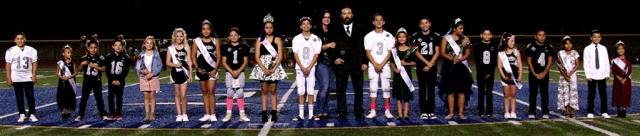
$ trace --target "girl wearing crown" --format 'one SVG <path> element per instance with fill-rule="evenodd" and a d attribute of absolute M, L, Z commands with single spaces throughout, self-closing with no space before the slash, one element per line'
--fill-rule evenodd
<path fill-rule="evenodd" d="M 209 121 L 213 122 L 218 120 L 215 114 L 215 106 L 216 102 L 215 93 L 216 81 L 218 77 L 217 72 L 220 65 L 221 54 L 220 49 L 220 43 L 211 24 L 208 20 L 204 20 L 201 26 L 201 30 L 200 37 L 196 38 L 193 43 L 191 50 L 191 54 L 190 59 L 195 61 L 194 66 L 196 69 L 196 80 L 199 80 L 203 96 L 203 100 L 205 112 L 205 115 L 198 120 L 202 122 Z"/>
<path fill-rule="evenodd" d="M 454 108 L 457 106 L 458 110 L 458 115 L 460 119 L 467 119 L 464 115 L 464 108 L 468 99 L 467 99 L 471 92 L 471 85 L 473 82 L 472 76 L 466 60 L 470 55 L 470 43 L 469 38 L 463 35 L 464 24 L 459 17 L 452 24 L 449 32 L 442 39 L 440 47 L 441 57 L 444 58 L 441 70 L 441 82 L 439 86 L 441 96 L 446 95 L 445 101 L 446 99 L 449 110 L 449 114 L 444 119 L 451 119 L 454 114 Z M 458 104 L 454 105 L 456 99 Z"/>
<path fill-rule="evenodd" d="M 62 111 L 62 120 L 71 120 L 71 115 L 70 111 L 75 109 L 76 105 L 76 88 L 77 88 L 75 80 L 75 76 L 77 75 L 76 64 L 72 61 L 71 57 L 72 53 L 72 49 L 69 45 L 63 46 L 62 56 L 62 60 L 58 61 L 58 66 L 56 70 L 56 74 L 59 79 L 58 86 L 58 90 L 56 95 L 58 108 Z"/>
<path fill-rule="evenodd" d="M 264 17 L 261 33 L 255 44 L 255 57 L 257 65 L 254 68 L 249 78 L 255 80 L 259 80 L 261 85 L 261 90 L 262 122 L 268 122 L 267 105 L 270 96 L 271 104 L 271 121 L 276 122 L 278 117 L 277 113 L 277 84 L 279 80 L 287 79 L 287 76 L 281 65 L 282 58 L 285 54 L 281 39 L 278 37 L 274 36 L 274 24 L 273 26 L 274 18 L 269 14 Z"/>
<path fill-rule="evenodd" d="M 393 58 L 390 65 L 392 70 L 394 71 L 393 78 L 393 88 L 392 97 L 396 99 L 398 111 L 398 119 L 408 120 L 409 105 L 409 101 L 413 100 L 413 93 L 412 93 L 415 89 L 411 80 L 412 75 L 411 71 L 411 67 L 415 65 L 416 56 L 415 52 L 417 48 L 417 45 L 410 47 L 407 42 L 408 40 L 408 34 L 404 28 L 400 28 L 396 34 L 396 40 L 395 47 L 392 52 Z"/>
<path fill-rule="evenodd" d="M 617 117 L 622 118 L 626 117 L 626 108 L 631 106 L 631 77 L 632 69 L 630 59 L 626 58 L 625 49 L 625 45 L 621 40 L 615 45 L 616 53 L 615 57 L 612 61 L 611 72 L 614 76 L 612 95 L 612 106 L 617 107 Z"/>
<path fill-rule="evenodd" d="M 577 74 L 576 72 L 580 64 L 580 59 L 578 59 L 580 56 L 578 52 L 572 49 L 573 40 L 569 36 L 565 36 L 561 41 L 562 49 L 558 53 L 556 61 L 561 75 L 559 80 L 558 91 L 558 110 L 565 110 L 565 113 L 568 118 L 575 118 L 575 110 L 579 109 L 578 104 Z"/>

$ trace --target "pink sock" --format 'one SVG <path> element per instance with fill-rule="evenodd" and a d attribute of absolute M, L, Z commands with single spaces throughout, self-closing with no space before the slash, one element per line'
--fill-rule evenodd
<path fill-rule="evenodd" d="M 370 106 L 371 111 L 372 110 L 376 110 L 376 103 L 371 103 Z"/>
<path fill-rule="evenodd" d="M 385 106 L 385 110 L 390 110 L 390 103 L 385 103 L 384 106 Z"/>
<path fill-rule="evenodd" d="M 227 107 L 227 111 L 231 111 L 233 106 L 233 98 L 231 98 L 227 97 L 226 101 Z"/>
<path fill-rule="evenodd" d="M 244 98 L 237 98 L 237 100 L 238 106 L 240 111 L 244 111 Z"/>

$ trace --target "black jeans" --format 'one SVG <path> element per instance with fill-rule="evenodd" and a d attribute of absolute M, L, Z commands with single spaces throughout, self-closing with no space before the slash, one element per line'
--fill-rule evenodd
<path fill-rule="evenodd" d="M 587 112 L 593 114 L 595 110 L 594 109 L 594 100 L 596 96 L 596 85 L 597 85 L 599 93 L 600 101 L 601 107 L 600 105 L 600 110 L 601 114 L 603 113 L 607 113 L 608 111 L 608 104 L 606 88 L 607 88 L 606 84 L 606 80 L 602 79 L 603 80 L 595 80 L 595 79 L 591 81 L 588 81 L 588 103 Z"/>
<path fill-rule="evenodd" d="M 109 82 L 108 89 L 108 100 L 109 110 L 111 114 L 116 115 L 121 115 L 123 100 L 122 101 L 123 95 L 123 91 L 125 83 L 124 81 L 121 81 L 119 86 L 114 85 L 110 84 L 112 82 Z"/>
<path fill-rule="evenodd" d="M 359 69 L 334 69 L 336 76 L 336 84 L 337 102 L 338 106 L 337 111 L 338 114 L 347 115 L 347 105 L 346 101 L 347 97 L 346 93 L 347 91 L 347 86 L 349 82 L 349 75 L 351 78 L 351 82 L 354 89 L 354 114 L 358 115 L 360 114 L 364 114 L 364 110 L 362 106 L 363 104 L 363 71 Z"/>
<path fill-rule="evenodd" d="M 548 73 L 543 79 L 537 79 L 533 74 L 529 74 L 529 83 L 530 81 L 529 88 L 529 93 L 530 91 L 529 100 L 529 109 L 528 113 L 531 114 L 535 114 L 536 112 L 537 103 L 538 89 L 541 96 L 541 105 L 542 113 L 545 114 L 549 114 L 549 107 L 548 109 L 549 101 L 549 77 Z"/>
<path fill-rule="evenodd" d="M 478 94 L 478 115 L 482 115 L 486 113 L 488 115 L 492 115 L 493 113 L 493 92 L 492 94 L 494 84 L 494 80 L 495 74 L 493 73 L 486 73 L 478 72 L 476 75 L 477 84 L 479 93 Z M 490 78 L 485 78 L 487 74 L 492 74 L 488 77 Z M 485 109 L 485 96 L 486 98 L 486 112 Z"/>
<path fill-rule="evenodd" d="M 437 65 L 434 65 L 428 72 L 425 72 L 421 69 L 425 66 L 418 67 L 416 70 L 417 77 L 418 79 L 419 93 L 419 101 L 420 109 L 421 113 L 434 113 L 435 105 L 435 91 L 437 75 Z"/>
<path fill-rule="evenodd" d="M 35 107 L 34 88 L 34 83 L 32 82 L 15 82 L 11 85 L 14 87 L 17 105 L 20 114 L 25 114 L 26 112 L 24 106 L 24 97 L 26 96 L 27 101 L 29 110 L 29 115 L 26 115 L 27 117 L 32 114 L 35 115 L 36 111 Z"/>
<path fill-rule="evenodd" d="M 90 79 L 85 79 L 83 82 L 82 92 L 79 112 L 77 116 L 83 116 L 85 115 L 85 111 L 89 97 L 89 96 L 93 91 L 97 106 L 100 116 L 106 116 L 107 114 L 105 109 L 104 108 L 104 102 L 102 96 L 102 85 L 100 80 Z"/>

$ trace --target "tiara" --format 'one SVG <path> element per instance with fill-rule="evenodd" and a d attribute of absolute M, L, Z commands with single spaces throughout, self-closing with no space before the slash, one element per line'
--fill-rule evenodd
<path fill-rule="evenodd" d="M 211 24 L 210 21 L 209 21 L 205 19 L 202 24 Z"/>
<path fill-rule="evenodd" d="M 299 22 L 302 23 L 303 20 L 309 20 L 310 23 L 312 20 L 310 17 L 304 16 L 306 17 L 302 17 Z"/>
<path fill-rule="evenodd" d="M 618 45 L 624 45 L 624 43 L 620 40 L 615 44 Z"/>
<path fill-rule="evenodd" d="M 269 14 L 267 15 L 263 18 L 263 23 L 270 22 L 272 22 L 273 24 L 274 20 L 273 16 L 272 16 Z"/>
<path fill-rule="evenodd" d="M 396 34 L 397 34 L 401 32 L 407 33 L 407 32 L 405 28 L 402 27 L 400 28 L 399 29 Z"/>
<path fill-rule="evenodd" d="M 594 29 L 593 31 L 592 29 L 592 33 L 596 32 L 600 32 L 599 31 L 598 29 Z"/>
<path fill-rule="evenodd" d="M 571 37 L 570 36 L 566 36 L 562 38 L 562 40 L 571 39 Z"/>
<path fill-rule="evenodd" d="M 456 23 L 457 25 L 457 23 L 463 21 L 459 18 L 457 18 L 453 21 Z"/>
<path fill-rule="evenodd" d="M 153 39 L 155 37 L 151 35 L 149 36 L 147 36 L 146 39 Z"/>
<path fill-rule="evenodd" d="M 177 28 L 173 31 L 183 31 L 185 30 L 181 28 Z"/>
<path fill-rule="evenodd" d="M 68 48 L 72 50 L 73 50 L 71 46 L 68 45 L 70 44 L 66 44 L 63 48 L 64 49 Z"/>

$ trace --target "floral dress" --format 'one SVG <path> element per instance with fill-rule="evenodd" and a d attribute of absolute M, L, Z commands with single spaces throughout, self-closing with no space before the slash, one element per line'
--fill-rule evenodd
<path fill-rule="evenodd" d="M 557 105 L 559 110 L 564 110 L 566 105 L 574 109 L 579 109 L 578 99 L 577 78 L 577 73 L 573 73 L 573 75 L 570 75 L 571 80 L 567 81 L 562 75 L 559 79 L 558 94 L 558 101 Z M 559 67 L 563 66 L 568 73 L 576 67 L 575 62 L 580 56 L 577 51 L 574 50 L 573 49 L 569 55 L 565 50 L 558 51 L 558 61 L 560 61 L 563 63 L 557 63 Z"/>

